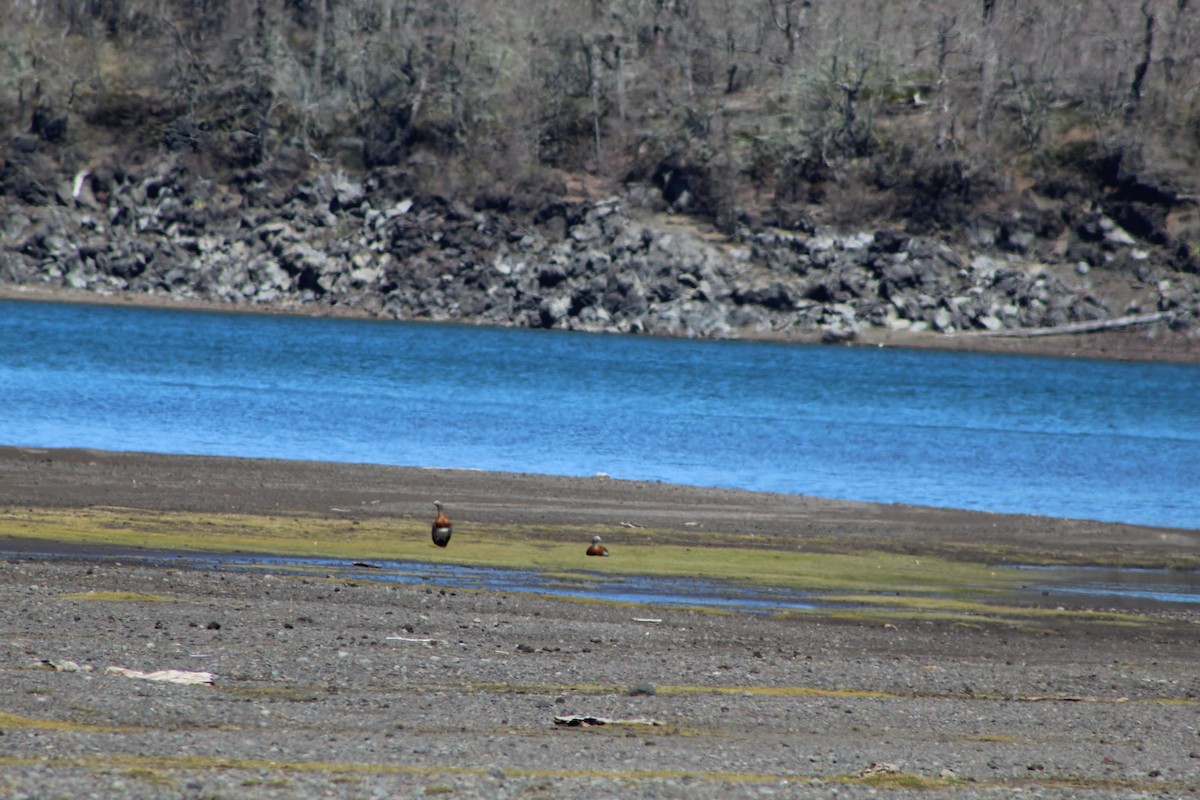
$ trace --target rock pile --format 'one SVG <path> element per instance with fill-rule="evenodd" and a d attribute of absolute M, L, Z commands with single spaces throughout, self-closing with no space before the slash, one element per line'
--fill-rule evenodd
<path fill-rule="evenodd" d="M 227 186 L 214 184 L 169 161 L 145 175 L 100 169 L 81 174 L 71 183 L 47 188 L 7 163 L 8 190 L 0 235 L 0 285 L 69 287 L 102 294 L 133 293 L 283 309 L 338 307 L 381 317 L 692 337 L 804 335 L 834 340 L 849 339 L 865 328 L 949 332 L 1046 327 L 1155 311 L 1170 312 L 1174 326 L 1194 326 L 1200 317 L 1200 286 L 1195 277 L 1156 268 L 1153 251 L 1107 218 L 1091 220 L 1072 236 L 1087 245 L 1090 260 L 1038 260 L 1029 248 L 959 250 L 932 238 L 911 237 L 887 230 L 847 234 L 744 229 L 732 240 L 711 235 L 657 211 L 653 190 L 597 202 L 550 200 L 516 211 L 492 197 L 470 206 L 438 196 L 411 196 L 378 174 L 361 181 L 339 172 L 327 172 L 284 189 L 271 177 L 249 171 Z M 1124 291 L 1108 291 L 1114 278 Z"/>

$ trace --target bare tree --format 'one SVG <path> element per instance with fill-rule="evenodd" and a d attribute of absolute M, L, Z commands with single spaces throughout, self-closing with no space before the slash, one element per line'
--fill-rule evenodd
<path fill-rule="evenodd" d="M 929 48 L 933 52 L 934 76 L 931 100 L 924 100 L 915 92 L 912 100 L 914 107 L 930 102 L 936 103 L 936 120 L 934 134 L 934 146 L 940 151 L 950 148 L 954 143 L 954 122 L 953 101 L 951 97 L 950 72 L 951 58 L 961 52 L 960 41 L 961 35 L 958 29 L 958 17 L 954 14 L 946 12 L 940 14 L 934 24 L 932 40 L 918 49 L 918 54 Z"/>
<path fill-rule="evenodd" d="M 1152 61 L 1155 32 L 1157 19 L 1152 9 L 1151 0 L 1142 0 L 1141 11 L 1144 21 L 1141 57 L 1133 70 L 1133 74 L 1129 89 L 1129 99 L 1126 111 L 1127 118 L 1134 116 L 1137 112 L 1142 99 L 1146 77 Z"/>
<path fill-rule="evenodd" d="M 798 43 L 806 27 L 805 20 L 806 9 L 810 6 L 810 0 L 768 0 L 771 23 L 783 36 L 786 43 L 786 54 L 784 63 L 790 65 L 793 61 Z"/>
<path fill-rule="evenodd" d="M 990 142 L 995 104 L 997 74 L 999 70 L 999 22 L 997 18 L 996 6 L 999 0 L 981 0 L 980 59 L 980 68 L 979 107 L 976 127 L 977 137 L 985 142 Z"/>

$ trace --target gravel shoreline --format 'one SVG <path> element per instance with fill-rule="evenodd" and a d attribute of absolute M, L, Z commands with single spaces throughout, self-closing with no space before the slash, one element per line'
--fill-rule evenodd
<path fill-rule="evenodd" d="M 804 617 L 726 615 L 684 609 L 576 602 L 524 594 L 442 589 L 367 581 L 152 565 L 111 552 L 70 548 L 32 559 L 28 542 L 0 538 L 4 701 L 0 701 L 0 797 L 396 797 L 902 797 L 949 793 L 957 797 L 1180 797 L 1200 791 L 1200 618 L 1194 610 L 1140 613 L 1134 625 L 1063 621 L 1050 614 L 1037 626 L 968 625 L 930 620 L 895 623 Z M 0 447 L 0 508 L 110 505 L 173 510 L 404 516 L 424 514 L 431 495 L 454 499 L 457 517 L 478 524 L 530 521 L 645 522 L 698 537 L 713 531 L 758 531 L 765 538 L 843 536 L 852 548 L 885 541 L 923 553 L 969 536 L 1099 558 L 1116 544 L 1151 560 L 1197 551 L 1199 532 L 968 513 L 618 481 L 360 466 Z M 214 685 L 182 685 L 108 673 L 108 668 L 211 672 Z M 637 722 L 589 727 L 555 724 L 571 714 Z"/>

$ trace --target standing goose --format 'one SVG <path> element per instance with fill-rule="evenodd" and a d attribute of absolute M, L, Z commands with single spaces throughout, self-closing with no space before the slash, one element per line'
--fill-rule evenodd
<path fill-rule="evenodd" d="M 438 513 L 433 523 L 431 532 L 433 543 L 440 547 L 446 547 L 450 540 L 452 533 L 452 524 L 450 519 L 443 513 L 441 501 L 433 501 Z"/>
<path fill-rule="evenodd" d="M 592 537 L 591 544 L 586 552 L 586 556 L 608 556 L 609 552 L 607 548 L 601 544 L 601 537 L 597 535 Z"/>

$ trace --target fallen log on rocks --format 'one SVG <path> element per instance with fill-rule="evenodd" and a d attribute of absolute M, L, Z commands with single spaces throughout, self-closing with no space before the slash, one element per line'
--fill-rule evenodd
<path fill-rule="evenodd" d="M 1151 323 L 1169 319 L 1174 315 L 1170 312 L 1158 312 L 1149 314 L 1131 315 L 1105 320 L 1095 320 L 1049 327 L 1006 329 L 948 333 L 946 337 L 959 338 L 990 337 L 1011 337 L 1024 338 L 1044 336 L 1079 334 Z"/>

